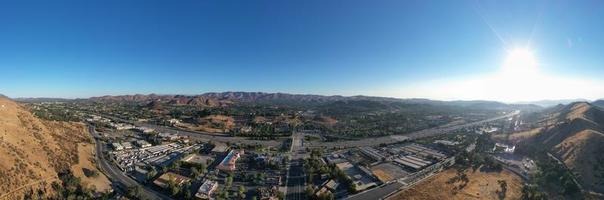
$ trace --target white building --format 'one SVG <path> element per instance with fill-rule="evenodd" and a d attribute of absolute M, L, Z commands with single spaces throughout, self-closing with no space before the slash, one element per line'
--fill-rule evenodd
<path fill-rule="evenodd" d="M 137 140 L 136 143 L 136 145 L 140 147 L 141 148 L 151 147 L 152 145 L 146 141 L 144 140 Z"/>
<path fill-rule="evenodd" d="M 211 199 L 211 196 L 213 192 L 217 189 L 218 185 L 218 183 L 214 181 L 208 180 L 206 180 L 200 187 L 195 195 L 195 197 L 199 198 L 200 199 Z"/>
<path fill-rule="evenodd" d="M 124 147 L 119 143 L 112 143 L 112 146 L 115 151 L 119 151 L 124 149 Z"/>
<path fill-rule="evenodd" d="M 150 133 L 155 131 L 154 129 L 146 127 L 136 127 L 135 129 L 143 133 Z"/>

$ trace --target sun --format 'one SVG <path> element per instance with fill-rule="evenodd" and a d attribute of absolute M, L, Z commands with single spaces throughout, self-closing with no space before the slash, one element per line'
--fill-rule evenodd
<path fill-rule="evenodd" d="M 537 73 L 538 64 L 537 60 L 534 55 L 534 54 L 531 50 L 524 48 L 517 48 L 508 52 L 507 58 L 506 58 L 505 62 L 502 67 L 502 72 L 507 75 L 518 76 L 525 75 L 529 75 Z"/>

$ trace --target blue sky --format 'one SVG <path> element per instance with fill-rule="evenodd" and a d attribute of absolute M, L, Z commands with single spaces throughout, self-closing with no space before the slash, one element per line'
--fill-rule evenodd
<path fill-rule="evenodd" d="M 196 94 L 213 91 L 252 91 L 352 95 L 372 95 L 398 97 L 424 97 L 438 99 L 488 99 L 493 95 L 477 90 L 447 87 L 456 83 L 482 78 L 499 71 L 510 50 L 518 47 L 529 48 L 538 60 L 540 73 L 575 80 L 591 80 L 576 86 L 592 87 L 580 93 L 541 95 L 545 98 L 603 98 L 604 94 L 595 85 L 601 83 L 604 72 L 604 14 L 602 1 L 499 1 L 281 1 L 73 1 L 1 1 L 0 9 L 0 93 L 13 97 L 82 97 L 142 93 L 179 94 Z M 501 97 L 503 101 L 532 100 L 517 95 Z"/>

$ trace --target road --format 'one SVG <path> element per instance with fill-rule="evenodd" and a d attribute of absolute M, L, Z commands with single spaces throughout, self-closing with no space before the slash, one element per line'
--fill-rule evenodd
<path fill-rule="evenodd" d="M 233 143 L 238 143 L 252 145 L 260 145 L 272 147 L 277 147 L 282 145 L 282 141 L 274 140 L 251 140 L 247 138 L 243 137 L 234 137 L 229 135 L 223 134 L 218 134 L 196 131 L 191 131 L 183 130 L 178 128 L 163 126 L 133 121 L 105 115 L 102 116 L 117 121 L 125 123 L 129 123 L 138 126 L 142 126 L 152 128 L 160 132 L 173 133 L 177 133 L 183 136 L 187 136 L 192 139 L 206 142 L 210 141 L 226 143 L 228 142 Z"/>
<path fill-rule="evenodd" d="M 329 142 L 307 142 L 306 146 L 316 148 L 328 148 L 339 147 L 346 148 L 353 147 L 372 146 L 376 146 L 382 144 L 391 144 L 400 142 L 406 140 L 414 140 L 422 138 L 431 137 L 443 134 L 451 133 L 453 131 L 486 123 L 494 121 L 511 117 L 519 114 L 520 112 L 519 110 L 500 116 L 491 118 L 484 120 L 468 123 L 460 125 L 448 126 L 447 125 L 418 131 L 402 135 L 394 135 L 371 138 L 367 138 L 358 140 L 351 141 Z"/>
<path fill-rule="evenodd" d="M 299 133 L 294 133 L 292 136 L 292 143 L 290 151 L 290 160 L 286 177 L 286 190 L 285 199 L 294 200 L 299 200 L 306 199 L 305 188 L 306 177 L 304 173 L 303 165 L 305 156 L 303 153 L 304 150 L 303 146 L 304 144 L 303 135 Z"/>
<path fill-rule="evenodd" d="M 498 120 L 507 118 L 518 115 L 521 112 L 518 110 L 504 115 L 483 120 L 460 125 L 445 125 L 433 128 L 421 130 L 406 134 L 398 135 L 393 135 L 349 141 L 327 142 L 318 141 L 308 142 L 305 146 L 313 148 L 331 148 L 338 147 L 347 148 L 351 147 L 374 146 L 382 144 L 392 144 L 407 140 L 412 140 L 444 134 L 460 129 L 474 126 Z M 243 137 L 234 137 L 222 134 L 216 134 L 194 131 L 187 131 L 172 127 L 160 126 L 151 124 L 125 120 L 117 117 L 105 116 L 111 119 L 140 126 L 150 127 L 162 132 L 177 133 L 181 135 L 188 136 L 189 138 L 207 142 L 210 141 L 237 143 L 259 145 L 274 147 L 281 145 L 283 141 L 277 140 L 253 140 Z"/>
<path fill-rule="evenodd" d="M 113 184 L 124 191 L 126 191 L 128 187 L 132 187 L 139 186 L 142 188 L 141 192 L 144 199 L 155 200 L 172 200 L 169 196 L 162 194 L 147 187 L 139 183 L 127 176 L 119 169 L 109 161 L 107 161 L 103 155 L 104 150 L 105 146 L 102 141 L 98 140 L 99 136 L 95 131 L 93 126 L 89 126 L 89 131 L 95 139 L 96 147 L 96 159 L 102 172 L 111 180 Z"/>

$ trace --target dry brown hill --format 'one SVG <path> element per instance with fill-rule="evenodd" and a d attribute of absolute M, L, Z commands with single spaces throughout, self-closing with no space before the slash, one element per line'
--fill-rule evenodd
<path fill-rule="evenodd" d="M 0 199 L 21 199 L 24 193 L 31 190 L 35 191 L 39 189 L 46 190 L 46 194 L 51 194 L 49 187 L 52 182 L 57 181 L 57 172 L 67 170 L 79 162 L 78 145 L 83 144 L 92 144 L 92 140 L 87 132 L 84 124 L 41 120 L 33 115 L 24 107 L 10 100 L 0 97 Z"/>
<path fill-rule="evenodd" d="M 540 146 L 546 149 L 560 159 L 570 169 L 576 174 L 581 184 L 586 189 L 600 193 L 604 193 L 604 111 L 600 108 L 585 102 L 578 102 L 562 107 L 551 112 L 546 119 L 548 126 L 544 128 L 538 133 L 524 140 L 522 144 L 529 145 Z"/>

